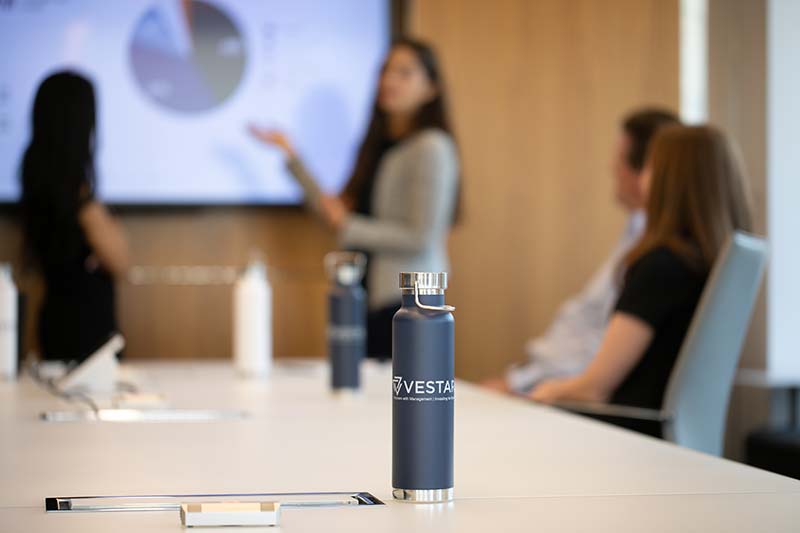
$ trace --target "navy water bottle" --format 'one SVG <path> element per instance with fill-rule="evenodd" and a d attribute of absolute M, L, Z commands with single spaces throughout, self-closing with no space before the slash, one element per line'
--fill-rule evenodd
<path fill-rule="evenodd" d="M 444 293 L 447 286 L 447 273 L 414 272 L 400 274 L 400 287 L 402 295 L 402 306 L 393 319 L 393 412 L 392 485 L 394 499 L 418 502 L 443 502 L 453 499 L 454 473 L 454 319 L 451 313 L 454 308 L 444 304 Z"/>
<path fill-rule="evenodd" d="M 331 286 L 328 298 L 328 344 L 331 369 L 331 386 L 335 392 L 356 392 L 360 386 L 360 366 L 366 351 L 366 295 L 361 285 L 366 259 L 364 254 L 353 252 L 332 252 L 325 256 L 325 266 L 331 281 Z"/>

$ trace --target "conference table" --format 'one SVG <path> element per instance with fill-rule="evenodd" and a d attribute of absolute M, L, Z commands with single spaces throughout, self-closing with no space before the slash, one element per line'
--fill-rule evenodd
<path fill-rule="evenodd" d="M 45 411 L 86 409 L 83 405 L 58 398 L 28 378 L 0 385 L 0 532 L 168 532 L 182 529 L 177 511 L 84 512 L 45 513 L 44 497 L 111 495 L 352 491 L 371 493 L 386 505 L 283 509 L 279 530 L 348 532 L 629 531 L 800 531 L 800 481 L 710 456 L 544 406 L 490 392 L 462 380 L 456 383 L 455 500 L 445 504 L 414 504 L 391 500 L 391 365 L 365 362 L 362 373 L 363 389 L 358 395 L 334 395 L 330 390 L 328 368 L 324 360 L 277 360 L 269 379 L 240 379 L 227 361 L 138 363 L 126 368 L 126 375 L 141 391 L 158 392 L 172 409 L 244 411 L 244 418 L 173 422 L 44 422 L 39 415 Z"/>

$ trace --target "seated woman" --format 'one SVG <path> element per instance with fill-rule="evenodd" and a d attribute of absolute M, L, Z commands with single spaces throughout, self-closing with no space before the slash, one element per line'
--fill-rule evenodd
<path fill-rule="evenodd" d="M 114 278 L 124 275 L 128 261 L 128 245 L 120 227 L 103 205 L 95 199 L 94 147 L 95 143 L 95 99 L 93 85 L 80 75 L 70 72 L 59 72 L 48 77 L 40 85 L 33 104 L 31 140 L 25 152 L 21 167 L 22 195 L 20 200 L 26 255 L 41 269 L 44 279 L 45 293 L 38 324 L 38 337 L 43 358 L 80 362 L 102 345 L 117 329 L 114 301 Z"/>
<path fill-rule="evenodd" d="M 672 126 L 659 132 L 652 146 L 644 177 L 647 200 L 647 226 L 641 239 L 628 254 L 621 266 L 625 271 L 621 292 L 597 355 L 583 373 L 573 378 L 545 381 L 533 390 L 529 396 L 538 402 L 577 401 L 602 402 L 657 409 L 661 408 L 666 385 L 711 269 L 724 243 L 734 230 L 750 230 L 749 198 L 741 169 L 724 136 L 715 128 Z"/>

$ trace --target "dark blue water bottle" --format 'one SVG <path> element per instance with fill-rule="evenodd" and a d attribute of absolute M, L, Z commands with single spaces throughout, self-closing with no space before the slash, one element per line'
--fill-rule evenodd
<path fill-rule="evenodd" d="M 360 386 L 360 366 L 366 351 L 366 294 L 360 283 L 363 276 L 366 259 L 363 254 L 351 252 L 334 252 L 326 255 L 325 260 L 326 269 L 331 280 L 331 286 L 328 298 L 328 344 L 331 369 L 331 386 L 335 392 L 356 392 Z"/>
<path fill-rule="evenodd" d="M 393 318 L 393 450 L 393 495 L 396 499 L 417 502 L 443 502 L 453 499 L 454 473 L 454 319 L 451 312 L 455 309 L 444 304 L 444 293 L 447 286 L 447 273 L 400 273 L 400 287 L 402 295 L 402 307 Z"/>

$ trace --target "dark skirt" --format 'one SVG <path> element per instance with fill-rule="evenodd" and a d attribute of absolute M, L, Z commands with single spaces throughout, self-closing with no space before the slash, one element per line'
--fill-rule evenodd
<path fill-rule="evenodd" d="M 381 308 L 376 310 L 369 310 L 367 318 L 367 357 L 382 360 L 387 360 L 392 358 L 392 319 L 400 307 L 399 302 L 398 304 Z"/>
<path fill-rule="evenodd" d="M 117 331 L 114 286 L 111 276 L 102 271 L 87 272 L 80 270 L 52 275 L 46 278 L 45 295 L 39 317 L 38 335 L 43 359 L 82 362 L 108 340 Z"/>

